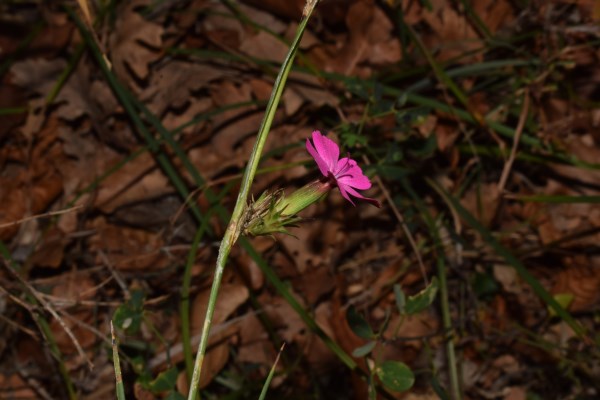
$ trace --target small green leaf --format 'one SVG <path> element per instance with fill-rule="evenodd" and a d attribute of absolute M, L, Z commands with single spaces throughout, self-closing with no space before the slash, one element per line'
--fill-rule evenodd
<path fill-rule="evenodd" d="M 405 313 L 406 297 L 399 284 L 395 284 L 393 287 L 394 294 L 397 307 L 401 315 Z"/>
<path fill-rule="evenodd" d="M 351 353 L 355 357 L 363 357 L 367 355 L 372 351 L 375 346 L 377 342 L 375 341 L 372 341 L 368 342 L 364 345 L 357 348 Z"/>
<path fill-rule="evenodd" d="M 565 309 L 569 309 L 568 308 L 573 301 L 574 299 L 574 295 L 570 293 L 559 293 L 553 295 L 554 299 L 558 302 L 559 305 Z M 548 308 L 549 314 L 552 316 L 557 316 L 557 315 L 553 308 L 549 307 Z"/>
<path fill-rule="evenodd" d="M 414 375 L 410 368 L 404 363 L 396 361 L 387 361 L 377 367 L 376 372 L 379 378 L 385 387 L 391 390 L 399 392 L 409 390 L 414 383 Z"/>
<path fill-rule="evenodd" d="M 175 386 L 178 374 L 178 371 L 176 367 L 173 367 L 158 374 L 158 375 L 154 380 L 149 383 L 149 388 L 154 394 L 170 390 L 172 390 Z"/>
<path fill-rule="evenodd" d="M 348 323 L 353 332 L 358 336 L 365 339 L 371 339 L 374 335 L 373 331 L 366 320 L 358 313 L 354 307 L 349 307 L 346 315 Z"/>
<path fill-rule="evenodd" d="M 478 298 L 484 298 L 493 295 L 499 291 L 500 287 L 498 283 L 490 273 L 486 272 L 482 273 L 476 272 L 472 281 L 472 287 L 474 291 Z"/>
<path fill-rule="evenodd" d="M 427 287 L 417 294 L 413 296 L 409 296 L 406 302 L 405 310 L 407 315 L 411 315 L 416 314 L 428 307 L 432 303 L 436 296 L 438 289 L 438 282 L 435 276 Z"/>
<path fill-rule="evenodd" d="M 138 332 L 141 325 L 143 309 L 144 293 L 140 290 L 134 290 L 131 294 L 131 298 L 126 302 L 117 308 L 113 316 L 113 321 L 114 325 L 123 330 L 128 334 L 134 334 Z"/>

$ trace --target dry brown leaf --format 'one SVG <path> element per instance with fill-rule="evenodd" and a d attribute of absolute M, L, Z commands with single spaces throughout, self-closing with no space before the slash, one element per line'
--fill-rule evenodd
<path fill-rule="evenodd" d="M 215 151 L 213 144 L 210 143 L 204 146 L 191 149 L 188 154 L 189 159 L 196 168 L 203 173 L 203 176 L 209 180 L 220 175 L 225 171 L 230 170 L 233 168 L 237 170 L 239 168 L 247 161 L 247 156 L 243 155 L 235 156 L 231 156 L 227 158 L 223 158 L 223 155 Z"/>
<path fill-rule="evenodd" d="M 25 105 L 26 103 L 26 95 L 22 89 L 13 84 L 3 83 L 5 84 L 0 85 L 0 109 Z M 14 114 L 0 115 L 0 142 L 4 142 L 4 138 L 7 136 L 18 126 L 25 120 L 25 115 L 21 113 L 16 113 Z"/>
<path fill-rule="evenodd" d="M 164 175 L 162 171 L 156 168 L 155 160 L 152 155 L 146 152 L 137 157 L 136 159 L 128 161 L 123 167 L 103 181 L 99 187 L 95 201 L 95 206 L 106 213 L 111 213 L 117 208 L 128 204 L 151 199 L 164 195 L 173 191 L 168 180 Z"/>
<path fill-rule="evenodd" d="M 162 250 L 164 243 L 160 235 L 143 230 L 108 224 L 103 217 L 98 217 L 90 223 L 90 227 L 97 232 L 89 239 L 90 250 L 93 254 L 97 254 L 96 261 L 99 264 L 105 264 L 105 258 L 100 256 L 99 251 L 104 252 L 109 261 L 116 269 L 133 270 L 155 270 L 164 268 L 168 261 L 168 257 Z"/>
<path fill-rule="evenodd" d="M 45 232 L 43 241 L 39 248 L 34 252 L 30 259 L 31 265 L 50 268 L 58 268 L 61 264 L 63 260 L 65 247 L 67 245 L 68 241 L 63 232 L 56 228 L 51 228 Z"/>
<path fill-rule="evenodd" d="M 400 321 L 401 323 L 396 337 L 405 338 L 425 338 L 437 332 L 439 328 L 439 322 L 428 310 L 415 315 L 410 315 L 404 318 L 397 316 L 391 317 L 389 326 L 395 328 Z M 415 350 L 420 350 L 424 344 L 423 340 L 412 340 L 403 345 L 404 349 L 401 353 L 405 355 L 399 354 L 394 355 L 390 348 L 385 351 L 385 359 L 394 359 L 396 355 L 410 363 L 406 351 L 406 347 L 411 347 Z M 385 338 L 392 340 L 393 329 L 388 329 L 384 334 Z M 416 351 L 412 355 L 417 355 Z"/>
<path fill-rule="evenodd" d="M 326 70 L 332 70 L 347 75 L 353 74 L 366 75 L 370 73 L 368 67 L 362 71 L 357 71 L 358 66 L 364 62 L 370 65 L 382 65 L 396 63 L 401 59 L 400 41 L 393 33 L 393 26 L 383 11 L 371 0 L 358 0 L 351 5 L 346 16 L 346 25 L 350 33 L 341 50 L 334 50 L 335 55 L 331 55 L 322 60 Z"/>
<path fill-rule="evenodd" d="M 524 212 L 526 217 L 533 219 L 542 243 L 547 244 L 565 237 L 576 232 L 581 232 L 600 227 L 600 205 L 591 203 L 566 203 L 562 204 L 532 204 L 525 207 Z M 596 191 L 583 187 L 567 186 L 553 180 L 549 180 L 543 192 L 549 195 L 562 195 L 577 196 L 581 195 L 581 191 L 591 195 L 597 195 Z M 578 237 L 576 241 L 571 241 L 564 244 L 566 246 L 596 245 L 600 237 L 600 232 Z M 575 177 L 576 171 L 579 170 L 579 177 L 591 179 L 596 171 L 588 171 L 580 168 L 576 169 L 557 167 L 564 172 L 568 171 Z"/>
<path fill-rule="evenodd" d="M 335 287 L 335 280 L 331 273 L 330 269 L 322 266 L 320 267 L 311 269 L 300 275 L 297 288 L 303 295 L 309 305 L 313 305 L 326 294 L 330 293 Z"/>
<path fill-rule="evenodd" d="M 137 80 L 144 80 L 148 77 L 149 71 L 148 65 L 161 57 L 162 36 L 164 31 L 162 25 L 156 24 L 145 19 L 135 10 L 141 6 L 150 5 L 148 0 L 136 0 L 126 3 L 119 11 L 119 17 L 116 21 L 115 28 L 109 38 L 109 44 L 110 58 L 113 64 L 115 72 L 119 78 L 126 82 L 133 88 L 138 88 Z"/>
<path fill-rule="evenodd" d="M 495 216 L 500 198 L 496 182 L 486 184 L 476 185 L 466 192 L 464 196 L 461 200 L 461 203 L 469 213 L 476 217 L 484 226 L 489 227 Z"/>
<path fill-rule="evenodd" d="M 24 217 L 41 213 L 58 197 L 62 190 L 62 178 L 55 169 L 46 165 L 46 169 L 42 169 L 45 160 L 41 158 L 37 162 L 41 166 L 37 168 L 40 172 L 20 170 L 16 176 L 4 176 L 0 177 L 0 224 L 12 223 L 20 221 Z M 0 240 L 7 240 L 14 236 L 21 227 L 18 223 L 4 228 L 0 228 Z M 33 173 L 33 178 L 29 175 Z"/>
<path fill-rule="evenodd" d="M 251 290 L 258 290 L 263 287 L 265 280 L 264 274 L 253 259 L 245 252 L 234 258 L 235 262 L 244 276 L 244 279 L 249 283 Z M 275 243 L 272 238 L 260 237 L 253 241 L 254 244 L 258 241 L 268 245 L 268 246 L 265 250 L 271 247 Z M 264 251 L 255 245 L 254 248 L 260 254 L 264 254 Z"/>
<path fill-rule="evenodd" d="M 57 106 L 56 115 L 69 121 L 74 120 L 84 115 L 90 116 L 93 120 L 98 121 L 102 119 L 117 108 L 117 102 L 114 95 L 105 82 L 92 80 L 88 64 L 81 64 L 71 73 L 66 81 L 61 87 L 52 105 Z M 67 63 L 62 59 L 58 58 L 51 61 L 41 58 L 36 59 L 29 59 L 13 64 L 11 70 L 14 84 L 26 89 L 30 94 L 37 94 L 46 98 L 56 86 L 60 76 L 67 67 Z M 25 128 L 26 132 L 36 133 L 36 128 Z M 46 107 L 45 101 L 35 105 L 42 108 Z M 37 112 L 36 116 L 43 116 L 44 113 Z"/>
<path fill-rule="evenodd" d="M 42 58 L 29 58 L 22 61 L 14 63 L 9 71 L 13 77 L 12 81 L 14 84 L 27 90 L 31 93 L 47 95 L 56 83 L 61 73 L 67 66 L 66 61 L 60 58 L 49 60 Z"/>
<path fill-rule="evenodd" d="M 324 342 L 315 335 L 310 332 L 308 335 L 297 335 L 296 343 L 304 348 L 304 356 L 317 373 L 327 371 L 330 367 L 338 362 L 337 358 Z M 334 329 L 331 323 L 332 313 L 332 306 L 329 301 L 325 301 L 317 306 L 314 312 L 314 318 L 320 328 L 330 337 L 335 337 Z"/>
<path fill-rule="evenodd" d="M 571 134 L 566 139 L 564 143 L 566 153 L 582 161 L 593 164 L 597 163 L 600 158 L 600 148 L 592 136 L 588 134 L 584 135 L 575 135 Z M 596 169 L 582 167 L 565 164 L 550 164 L 553 170 L 564 176 L 571 178 L 576 181 L 593 185 L 600 181 L 600 171 Z M 581 191 L 586 194 L 594 195 L 598 195 L 598 190 L 594 188 L 587 188 L 582 184 Z"/>
<path fill-rule="evenodd" d="M 192 93 L 206 87 L 212 81 L 225 77 L 230 77 L 231 73 L 225 69 L 212 66 L 184 61 L 175 60 L 155 69 L 148 87 L 140 96 L 145 101 L 150 101 L 149 109 L 157 115 L 162 115 L 167 109 L 176 110 L 181 110 L 190 100 Z"/>
<path fill-rule="evenodd" d="M 422 19 L 429 25 L 434 34 L 424 36 L 423 41 L 428 50 L 435 52 L 436 59 L 440 61 L 444 61 L 460 57 L 458 62 L 463 63 L 482 61 L 483 53 L 476 53 L 468 57 L 464 57 L 465 54 L 475 51 L 483 46 L 478 34 L 472 26 L 466 16 L 460 14 L 453 8 L 452 3 L 447 0 L 432 0 L 432 11 L 423 9 Z"/>
<path fill-rule="evenodd" d="M 248 299 L 249 293 L 248 289 L 245 285 L 237 283 L 226 283 L 221 286 L 212 321 L 213 327 L 223 322 L 241 305 Z M 197 295 L 194 299 L 191 306 L 191 330 L 193 334 L 201 332 L 208 304 L 208 299 L 211 291 L 207 289 Z"/>
<path fill-rule="evenodd" d="M 239 351 L 236 358 L 236 362 L 241 363 L 249 363 L 269 366 L 273 361 L 276 354 L 275 350 L 267 333 L 264 328 L 264 326 L 255 314 L 247 314 L 243 320 L 240 327 L 240 343 L 238 346 Z"/>
<path fill-rule="evenodd" d="M 526 400 L 528 396 L 527 397 L 528 392 L 526 388 L 519 386 L 511 386 L 506 389 L 505 394 L 504 400 Z"/>
<path fill-rule="evenodd" d="M 270 297 L 264 296 L 259 299 L 261 304 L 268 304 L 269 306 L 265 307 L 265 311 L 279 335 L 285 342 L 293 343 L 299 334 L 307 327 L 295 310 L 291 307 L 287 301 L 280 297 Z M 300 305 L 304 306 L 304 302 L 293 290 L 289 290 L 296 299 Z"/>
<path fill-rule="evenodd" d="M 216 12 L 208 14 L 203 20 L 202 25 L 203 29 L 208 40 L 216 44 L 218 47 L 229 50 L 237 50 L 241 41 L 245 34 L 245 29 L 238 18 L 232 18 L 230 10 L 223 4 L 219 4 L 210 8 Z"/>
<path fill-rule="evenodd" d="M 473 12 L 481 19 L 488 30 L 493 34 L 494 34 L 500 29 L 512 23 L 514 19 L 514 14 L 512 6 L 507 0 L 489 0 L 485 1 L 481 1 L 473 2 Z"/>
<path fill-rule="evenodd" d="M 2 393 L 5 398 L 10 399 L 34 399 L 38 398 L 38 394 L 27 383 L 16 373 L 10 375 L 0 374 L 0 386 L 2 389 Z"/>
<path fill-rule="evenodd" d="M 227 363 L 229 356 L 229 346 L 226 342 L 208 350 L 206 353 L 200 378 L 200 388 L 206 387 L 223 368 Z"/>
<path fill-rule="evenodd" d="M 93 299 L 97 291 L 96 283 L 87 275 L 75 272 L 69 272 L 62 275 L 62 279 L 56 281 L 58 282 L 52 289 L 52 296 L 55 298 L 50 301 L 51 304 L 62 300 L 72 302 Z M 91 308 L 81 309 L 82 310 L 72 309 L 67 310 L 69 317 L 63 317 L 63 322 L 71 331 L 82 348 L 85 349 L 93 345 L 96 341 L 96 335 L 90 330 L 85 328 L 73 320 L 78 320 L 87 324 L 93 324 L 94 314 Z M 53 318 L 50 325 L 55 340 L 60 349 L 63 354 L 75 354 L 77 350 L 71 338 L 67 333 L 61 323 Z M 85 360 L 74 360 L 78 363 L 83 363 Z"/>
<path fill-rule="evenodd" d="M 73 320 L 76 320 L 87 325 L 93 325 L 94 321 L 93 315 L 91 311 L 86 310 L 84 311 L 69 311 L 69 318 L 62 318 L 65 326 L 70 329 L 80 346 L 84 349 L 89 348 L 96 343 L 96 334 L 90 330 L 85 328 L 80 324 Z M 72 338 L 68 335 L 61 323 L 54 318 L 50 323 L 50 328 L 53 334 L 55 340 L 62 353 L 66 355 L 77 354 L 77 349 L 73 342 Z M 71 360 L 73 366 L 80 366 L 85 365 L 85 360 L 79 357 Z"/>
<path fill-rule="evenodd" d="M 242 284 L 232 283 L 227 283 L 221 286 L 221 287 L 214 312 L 211 326 L 215 327 L 222 323 L 241 305 L 248 299 L 249 293 L 248 288 Z M 229 352 L 228 339 L 223 340 L 218 337 L 212 337 L 210 344 L 217 339 L 220 343 L 208 351 L 205 358 L 202 374 L 200 380 L 200 386 L 205 387 L 227 363 Z M 190 322 L 192 334 L 197 334 L 201 332 L 208 304 L 208 298 L 210 294 L 210 290 L 206 289 L 195 297 L 191 305 L 191 320 Z M 232 333 L 228 332 L 226 337 L 230 337 Z"/>
<path fill-rule="evenodd" d="M 279 63 L 283 61 L 288 51 L 288 46 L 270 34 L 260 29 L 256 34 L 244 36 L 240 44 L 239 49 L 243 52 L 252 57 L 260 59 L 267 60 Z"/>
<path fill-rule="evenodd" d="M 299 20 L 302 14 L 302 11 L 305 5 L 305 0 L 290 0 L 286 1 L 272 0 L 245 0 L 245 2 L 278 15 L 295 20 Z"/>
<path fill-rule="evenodd" d="M 288 85 L 288 90 L 284 91 L 283 100 L 287 115 L 293 115 L 304 103 L 308 103 L 316 107 L 321 107 L 326 105 L 334 108 L 338 106 L 340 102 L 339 97 L 322 87 L 322 84 L 317 77 L 303 74 L 291 72 L 290 77 L 290 82 Z"/>
<path fill-rule="evenodd" d="M 183 112 L 177 111 L 171 111 L 167 112 L 162 121 L 164 127 L 168 130 L 173 130 L 180 127 L 185 124 L 187 124 L 194 118 L 211 110 L 213 105 L 212 100 L 205 98 L 197 99 L 193 97 L 189 97 L 189 106 L 187 106 Z M 202 137 L 198 134 L 202 132 L 205 123 L 200 123 L 185 127 L 181 132 L 184 134 L 195 134 L 194 141 L 199 141 Z"/>
<path fill-rule="evenodd" d="M 569 257 L 565 259 L 566 268 L 562 270 L 554 277 L 555 281 L 555 285 L 552 289 L 552 294 L 568 294 L 573 296 L 573 299 L 569 306 L 569 310 L 576 312 L 586 312 L 594 310 L 600 302 L 600 269 L 600 258 L 580 255 L 579 256 Z"/>
<path fill-rule="evenodd" d="M 346 308 L 342 306 L 339 298 L 339 294 L 336 292 L 331 302 L 331 316 L 329 320 L 334 339 L 347 354 L 351 354 L 357 348 L 365 344 L 365 341 L 354 334 L 347 321 L 346 314 Z M 357 375 L 353 374 L 352 382 L 354 391 L 357 398 L 367 398 L 368 388 L 366 382 Z M 355 359 L 361 369 L 365 369 L 366 365 L 364 358 Z"/>
<path fill-rule="evenodd" d="M 74 26 L 66 14 L 61 12 L 54 12 L 48 8 L 44 9 L 37 7 L 28 7 L 32 12 L 29 16 L 31 20 L 15 21 L 8 21 L 9 12 L 2 10 L 3 26 L 0 32 L 0 47 L 2 50 L 2 55 L 7 58 L 15 55 L 15 53 L 26 39 L 27 35 L 32 32 L 32 26 L 43 18 L 45 22 L 39 34 L 33 36 L 31 42 L 27 47 L 29 54 L 49 59 L 55 58 L 62 52 L 72 39 L 72 34 L 74 30 Z"/>
<path fill-rule="evenodd" d="M 215 126 L 221 126 L 214 134 L 212 141 L 214 149 L 220 156 L 224 160 L 231 159 L 233 154 L 236 154 L 242 141 L 250 135 L 256 133 L 262 120 L 262 113 L 254 112 L 257 107 L 247 106 L 226 111 L 220 114 L 213 119 Z M 212 87 L 211 95 L 216 106 L 221 107 L 232 104 L 242 102 L 246 102 L 252 100 L 251 86 L 248 84 L 236 84 L 230 81 L 226 81 Z"/>

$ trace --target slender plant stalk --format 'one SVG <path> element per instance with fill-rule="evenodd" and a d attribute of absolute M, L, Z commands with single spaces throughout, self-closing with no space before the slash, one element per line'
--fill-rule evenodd
<path fill-rule="evenodd" d="M 115 374 L 116 390 L 116 395 L 118 400 L 125 400 L 124 385 L 123 383 L 119 357 L 117 340 L 115 335 L 112 321 L 110 321 L 111 337 L 112 348 L 113 354 L 113 362 Z"/>
<path fill-rule="evenodd" d="M 279 352 L 271 369 L 263 386 L 260 396 L 259 395 L 259 400 L 264 400 L 275 372 L 275 370 L 281 355 L 284 349 L 285 345 L 285 342 L 281 347 Z"/>
<path fill-rule="evenodd" d="M 440 286 L 440 296 L 442 316 L 444 330 L 447 334 L 446 341 L 446 354 L 448 362 L 448 369 L 451 395 L 452 399 L 459 400 L 462 398 L 458 373 L 458 365 L 454 343 L 454 330 L 452 326 L 450 311 L 446 273 L 446 269 L 443 256 L 437 256 L 437 273 Z M 439 238 L 434 227 L 436 246 L 441 249 L 441 243 L 439 243 Z"/>
<path fill-rule="evenodd" d="M 239 194 L 228 226 L 220 245 L 215 271 L 199 346 L 194 367 L 188 400 L 195 400 L 197 395 L 201 371 L 207 347 L 212 320 L 219 290 L 227 258 L 241 231 L 246 204 L 249 193 L 267 137 L 289 73 L 302 36 L 317 1 L 309 1 L 303 13 L 303 18 L 298 27 L 297 32 L 275 82 L 274 86 L 251 156 L 244 174 Z"/>

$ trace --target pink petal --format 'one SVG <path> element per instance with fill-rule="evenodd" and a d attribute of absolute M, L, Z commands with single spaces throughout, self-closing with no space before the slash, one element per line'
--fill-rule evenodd
<path fill-rule="evenodd" d="M 380 203 L 377 200 L 370 198 L 365 197 L 350 187 L 345 187 L 345 191 L 349 194 L 357 198 L 368 202 L 374 205 L 379 208 L 381 207 Z M 340 193 L 341 191 L 341 186 L 340 188 Z"/>
<path fill-rule="evenodd" d="M 321 158 L 325 161 L 327 165 L 328 171 L 333 172 L 335 167 L 337 166 L 339 155 L 339 147 L 335 142 L 328 138 L 324 136 L 318 131 L 313 131 L 312 136 L 314 145 Z"/>
<path fill-rule="evenodd" d="M 341 177 L 337 181 L 352 187 L 356 189 L 363 190 L 369 189 L 372 185 L 368 177 L 364 175 L 361 169 L 358 165 L 355 165 L 347 171 L 343 173 Z"/>
<path fill-rule="evenodd" d="M 365 190 L 370 189 L 372 185 L 368 177 L 364 175 L 347 175 L 342 177 L 337 180 L 338 184 L 343 184 L 359 190 Z"/>
<path fill-rule="evenodd" d="M 306 139 L 306 148 L 309 153 L 313 158 L 317 164 L 322 174 L 326 177 L 328 176 L 328 168 L 327 164 L 313 146 L 310 141 L 310 139 Z"/>
<path fill-rule="evenodd" d="M 338 176 L 345 175 L 352 167 L 356 165 L 356 162 L 348 157 L 342 157 L 335 165 L 335 167 L 333 172 L 334 176 Z"/>
<path fill-rule="evenodd" d="M 342 185 L 338 184 L 338 187 L 342 196 L 347 200 L 354 206 L 356 206 L 355 204 L 349 196 L 347 192 L 347 189 L 351 189 L 345 185 L 341 184 Z"/>

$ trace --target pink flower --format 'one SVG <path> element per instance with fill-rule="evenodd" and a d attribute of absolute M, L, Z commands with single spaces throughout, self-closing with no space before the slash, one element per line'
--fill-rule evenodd
<path fill-rule="evenodd" d="M 355 205 L 349 195 L 366 201 L 380 208 L 379 202 L 374 199 L 365 197 L 356 191 L 369 189 L 372 185 L 368 177 L 364 175 L 361 169 L 357 164 L 356 161 L 346 157 L 339 159 L 339 146 L 333 141 L 324 136 L 318 131 L 312 132 L 312 144 L 309 138 L 306 143 L 307 150 L 315 160 L 322 174 L 327 180 L 330 185 L 338 187 L 343 197 Z"/>

